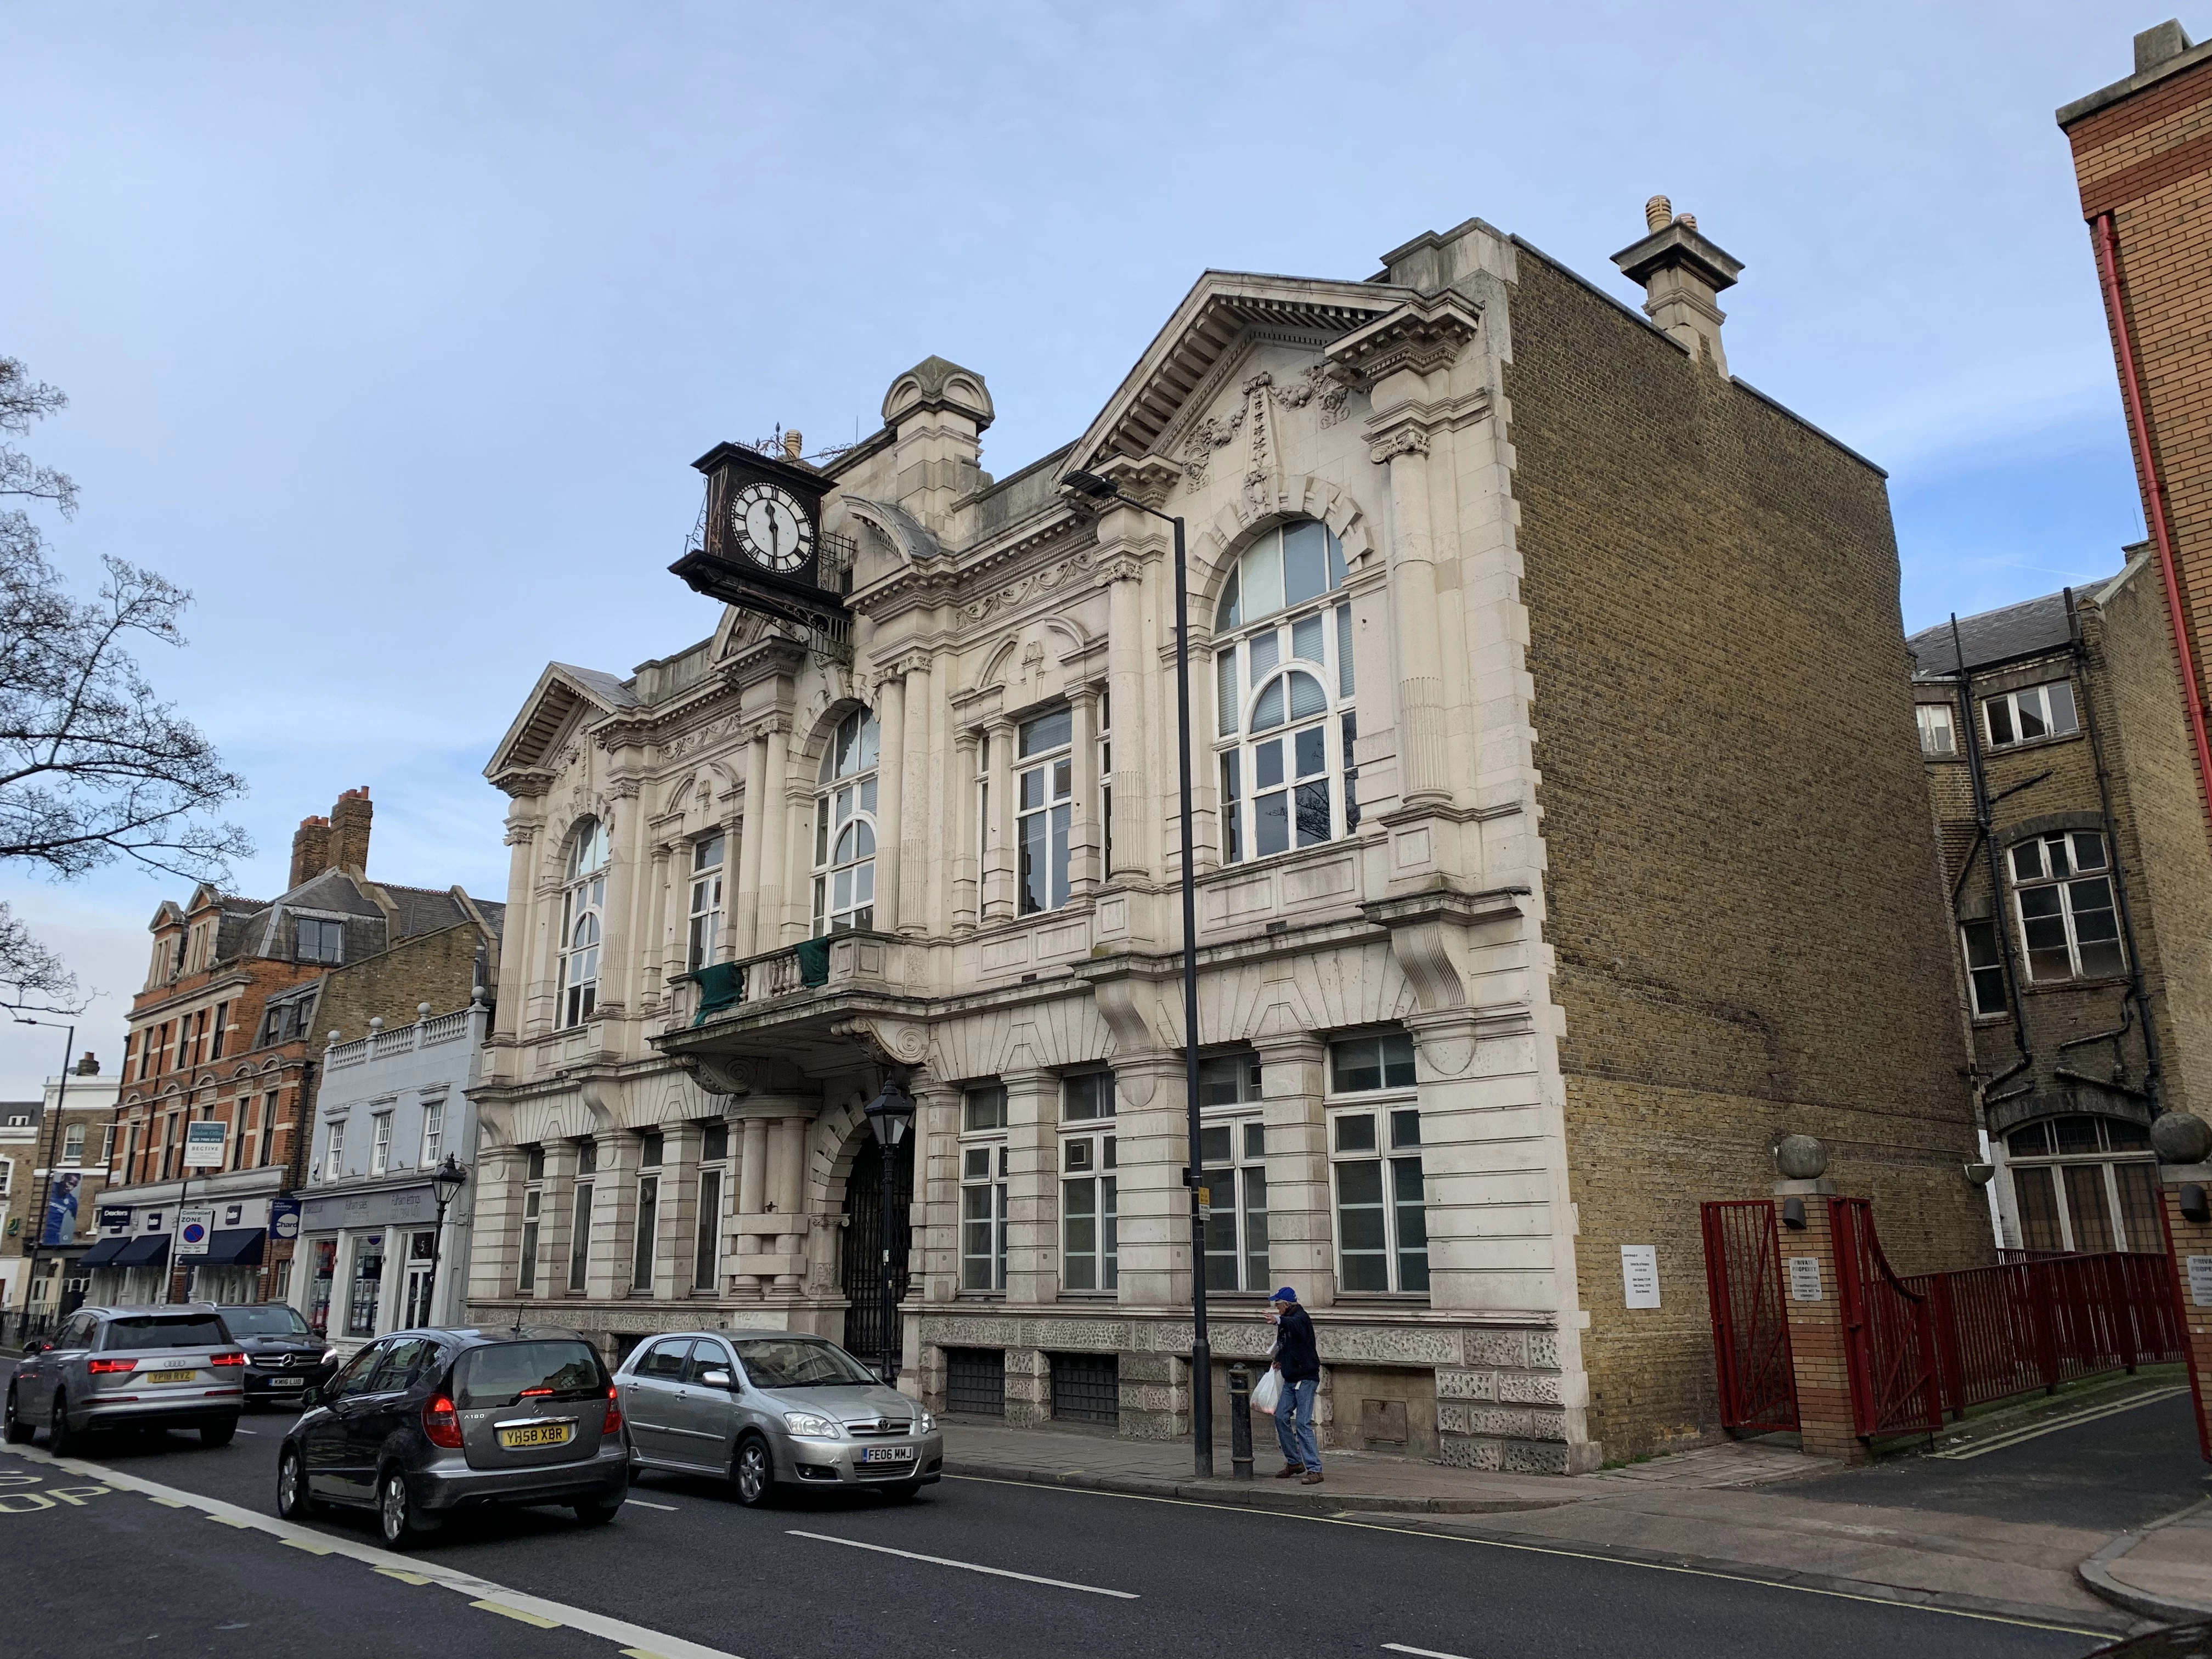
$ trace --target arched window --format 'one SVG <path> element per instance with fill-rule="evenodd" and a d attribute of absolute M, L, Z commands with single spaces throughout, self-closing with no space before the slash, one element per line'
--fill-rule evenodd
<path fill-rule="evenodd" d="M 1298 520 L 1270 532 L 1242 555 L 1224 588 L 1215 617 L 1218 755 L 1221 784 L 1224 860 L 1238 862 L 1328 842 L 1350 833 L 1358 824 L 1352 621 L 1350 605 L 1338 596 L 1347 577 L 1343 551 L 1336 536 L 1318 520 Z"/>
<path fill-rule="evenodd" d="M 609 848 L 606 827 L 596 819 L 586 819 L 573 832 L 567 863 L 562 930 L 561 985 L 562 1026 L 575 1026 L 590 1018 L 595 1010 Z"/>
<path fill-rule="evenodd" d="M 860 709 L 847 715 L 825 750 L 819 772 L 814 844 L 813 931 L 816 937 L 837 931 L 872 928 L 879 732 L 874 714 Z"/>

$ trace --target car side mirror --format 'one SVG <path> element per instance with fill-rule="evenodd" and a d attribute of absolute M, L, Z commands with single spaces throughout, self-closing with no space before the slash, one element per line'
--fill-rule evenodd
<path fill-rule="evenodd" d="M 702 1386 L 730 1390 L 734 1385 L 732 1375 L 727 1370 L 714 1369 L 703 1371 L 698 1379 Z"/>
<path fill-rule="evenodd" d="M 22 1352 L 26 1358 L 44 1353 L 51 1348 L 51 1344 L 42 1340 L 34 1339 L 24 1343 Z"/>

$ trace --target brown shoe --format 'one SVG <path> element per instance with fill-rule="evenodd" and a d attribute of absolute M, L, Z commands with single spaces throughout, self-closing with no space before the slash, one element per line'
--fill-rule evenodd
<path fill-rule="evenodd" d="M 1291 1462 L 1278 1472 L 1275 1478 L 1285 1479 L 1298 1477 L 1304 1473 L 1302 1466 Z"/>
<path fill-rule="evenodd" d="M 1304 1473 L 1301 1484 L 1305 1485 L 1322 1484 L 1325 1476 L 1318 1470 Z"/>

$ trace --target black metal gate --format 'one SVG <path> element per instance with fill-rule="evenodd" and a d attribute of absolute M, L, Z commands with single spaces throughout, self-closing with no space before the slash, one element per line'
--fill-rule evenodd
<path fill-rule="evenodd" d="M 883 1209 L 883 1152 L 872 1138 L 863 1145 L 854 1159 L 846 1187 L 841 1286 L 849 1304 L 845 1323 L 845 1347 L 865 1363 L 879 1364 L 886 1350 L 881 1275 L 886 1235 Z M 908 1134 L 892 1152 L 892 1212 L 888 1232 L 893 1285 L 897 1297 L 902 1304 L 909 1285 L 909 1210 L 913 1181 L 912 1151 L 915 1137 Z M 890 1349 L 895 1364 L 901 1346 L 895 1341 Z"/>

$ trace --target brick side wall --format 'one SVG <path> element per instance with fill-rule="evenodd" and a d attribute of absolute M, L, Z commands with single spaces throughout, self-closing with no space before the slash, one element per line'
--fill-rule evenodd
<path fill-rule="evenodd" d="M 347 1042 L 368 1035 L 369 1019 L 380 1017 L 387 1029 L 415 1024 L 418 1004 L 428 1001 L 434 1017 L 467 1007 L 474 978 L 476 955 L 485 937 L 473 923 L 463 923 L 404 940 L 377 955 L 331 971 L 325 979 L 317 1012 L 311 1050 L 319 1052 L 329 1032 L 335 1029 Z"/>
<path fill-rule="evenodd" d="M 1515 360 L 1508 374 L 1548 870 L 1547 936 L 1556 951 L 1569 1141 L 1592 1391 L 1591 1428 L 1610 1459 L 1716 1431 L 1697 1202 L 1765 1194 L 1775 1137 L 1798 1129 L 1830 1141 L 1838 1189 L 1875 1196 L 1890 1256 L 1902 1272 L 1990 1260 L 1985 1208 L 1959 1170 L 1975 1146 L 1950 944 L 1911 714 L 1887 495 L 1875 472 L 1769 404 L 1698 368 L 1677 348 L 1524 248 L 1512 317 Z M 1624 1310 L 1619 1245 L 1659 1244 L 1662 1310 Z"/>

